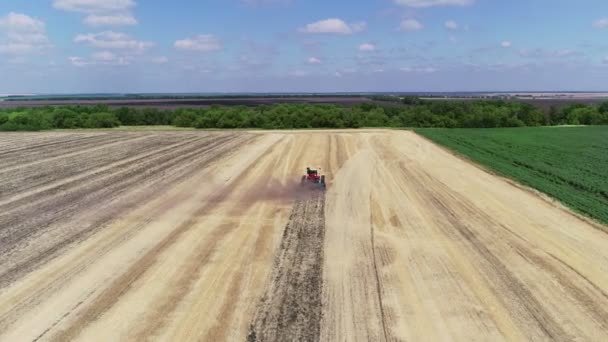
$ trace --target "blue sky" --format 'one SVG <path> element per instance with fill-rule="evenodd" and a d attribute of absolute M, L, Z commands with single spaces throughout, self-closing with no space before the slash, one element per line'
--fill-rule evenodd
<path fill-rule="evenodd" d="M 586 90 L 608 91 L 608 2 L 604 0 L 357 0 L 173 0 L 3 0 L 0 4 L 0 93 L 143 92 L 232 92 L 433 91 Z"/>

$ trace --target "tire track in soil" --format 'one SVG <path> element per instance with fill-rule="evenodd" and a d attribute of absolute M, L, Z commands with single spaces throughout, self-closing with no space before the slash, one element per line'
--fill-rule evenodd
<path fill-rule="evenodd" d="M 70 218 L 72 213 L 91 201 L 102 203 L 120 197 L 120 193 L 132 188 L 134 184 L 146 179 L 151 182 L 151 176 L 155 175 L 165 178 L 172 178 L 170 184 L 182 179 L 197 169 L 192 167 L 181 173 L 174 179 L 164 172 L 178 165 L 185 160 L 192 160 L 193 153 L 183 154 L 183 150 L 171 153 L 171 158 L 164 160 L 160 163 L 156 160 L 157 165 L 153 166 L 148 163 L 136 163 L 132 167 L 138 171 L 147 168 L 147 172 L 134 172 L 128 169 L 130 177 L 121 177 L 115 180 L 116 175 L 121 175 L 126 171 L 124 170 L 111 175 L 112 182 L 107 181 L 101 182 L 96 178 L 95 186 L 99 187 L 100 193 L 89 187 L 78 188 L 73 192 L 50 204 L 53 208 L 63 203 L 78 203 L 78 205 L 62 209 L 57 213 L 62 215 L 41 217 L 48 220 L 40 222 L 34 218 L 28 220 L 24 218 L 20 225 L 28 223 L 19 234 L 13 234 L 12 238 L 19 238 L 23 239 L 39 230 L 49 226 L 57 220 L 66 220 Z M 118 214 L 113 212 L 102 216 L 86 227 L 82 228 L 64 240 L 56 243 L 47 250 L 43 251 L 29 259 L 23 260 L 13 267 L 7 270 L 3 270 L 0 282 L 0 288 L 6 286 L 39 265 L 42 261 L 47 260 L 61 250 L 72 243 L 82 239 L 104 226 Z M 205 152 L 215 149 L 222 151 L 219 147 L 234 141 L 233 137 L 227 136 L 210 144 L 205 141 L 201 141 L 206 146 L 196 146 L 193 152 L 199 157 L 206 156 Z M 74 200 L 74 195 L 82 195 L 82 193 L 92 193 L 96 195 Z M 0 256 L 10 251 L 5 249 L 9 246 L 0 245 Z M 51 209 L 37 207 L 33 208 L 42 212 L 47 212 Z M 201 158 L 196 165 L 205 162 L 209 158 Z M 17 242 L 12 242 L 13 247 Z"/>
<path fill-rule="evenodd" d="M 314 192 L 297 199 L 294 205 L 288 222 L 284 231 L 279 249 L 276 256 L 271 277 L 261 301 L 256 310 L 247 338 L 247 342 L 268 341 L 318 341 L 320 337 L 322 310 L 323 265 L 325 229 L 325 192 Z"/>
<path fill-rule="evenodd" d="M 79 314 L 75 322 L 65 329 L 53 335 L 49 340 L 56 341 L 67 341 L 75 339 L 87 326 L 99 318 L 120 300 L 157 260 L 158 256 L 175 244 L 180 238 L 195 227 L 203 217 L 207 216 L 225 201 L 232 192 L 242 186 L 245 178 L 252 171 L 249 167 L 234 181 L 228 185 L 213 192 L 205 203 L 197 209 L 191 217 L 182 223 L 161 241 L 146 253 L 121 276 L 113 281 L 85 310 Z M 226 224 L 217 227 L 210 234 L 214 243 L 218 241 L 235 229 L 234 225 Z M 213 245 L 208 245 L 201 248 L 199 252 L 203 253 L 198 260 L 201 267 L 205 264 L 204 260 L 208 259 L 214 252 Z M 160 305 L 170 305 L 150 313 L 152 314 L 162 314 L 164 318 L 171 311 L 170 307 L 173 301 L 169 301 Z M 167 299 L 182 297 L 186 287 L 180 287 L 176 289 L 177 293 L 167 293 Z M 146 336 L 163 326 L 160 321 L 157 326 L 149 327 L 146 332 Z M 251 165 L 255 165 L 264 156 L 259 156 Z M 135 339 L 138 340 L 150 340 L 150 336 Z M 256 138 L 250 137 L 243 145 L 244 145 Z M 184 276 L 191 276 L 190 272 L 185 272 Z M 146 319 L 147 322 L 154 319 Z"/>
<path fill-rule="evenodd" d="M 177 197 L 173 200 L 168 200 L 169 205 L 161 204 L 153 210 L 154 214 L 148 217 L 143 221 L 139 222 L 128 230 L 123 232 L 105 246 L 95 255 L 91 255 L 90 258 L 82 259 L 78 264 L 71 266 L 71 270 L 66 273 L 62 278 L 57 278 L 54 282 L 47 285 L 43 292 L 37 293 L 35 297 L 30 298 L 11 310 L 11 316 L 17 311 L 29 307 L 47 292 L 51 292 L 64 285 L 85 268 L 92 263 L 93 258 L 99 258 L 106 254 L 112 248 L 127 240 L 163 213 L 171 209 L 177 202 L 186 199 Z M 222 143 L 210 153 L 202 153 L 197 160 L 193 160 L 192 164 L 204 168 L 214 164 L 226 155 L 230 155 L 240 148 L 250 143 L 255 140 L 255 136 L 241 137 L 237 137 L 229 140 L 225 143 Z M 56 252 L 70 244 L 84 239 L 94 232 L 89 230 L 80 232 L 66 240 L 52 246 L 51 249 L 41 254 L 41 257 L 50 258 L 51 250 Z M 168 184 L 164 184 L 161 188 L 169 187 L 179 183 L 193 174 L 199 167 L 189 166 L 185 172 L 172 176 Z M 95 231 L 99 230 L 112 220 L 115 215 L 108 215 L 101 218 L 91 225 Z M 79 302 L 72 310 L 56 321 L 53 327 L 69 316 L 83 302 Z M 0 331 L 8 324 L 7 317 L 0 316 Z M 39 338 L 41 338 L 53 328 L 49 327 Z M 127 207 L 123 208 L 127 211 L 132 209 L 131 204 Z M 41 263 L 43 260 L 32 259 L 31 261 Z M 38 265 L 28 265 L 30 269 L 40 266 Z M 162 192 L 162 188 L 157 190 Z M 95 289 L 90 292 L 95 292 Z"/>
<path fill-rule="evenodd" d="M 71 158 L 82 155 L 87 156 L 94 152 L 128 143 L 130 144 L 136 141 L 153 138 L 153 135 L 147 135 L 131 136 L 125 135 L 124 137 L 108 136 L 102 136 L 98 139 L 84 143 L 77 142 L 68 147 L 60 149 L 41 149 L 31 153 L 21 154 L 9 162 L 9 160 L 4 161 L 0 168 L 0 173 L 7 173 L 14 170 L 21 169 L 26 169 L 35 165 L 38 166 L 62 159 Z"/>
<path fill-rule="evenodd" d="M 445 218 L 450 225 L 442 228 L 447 236 L 453 236 L 458 237 L 467 244 L 470 250 L 480 257 L 476 259 L 484 270 L 485 275 L 496 287 L 496 296 L 502 299 L 503 305 L 517 317 L 529 327 L 525 329 L 542 334 L 542 337 L 557 341 L 566 341 L 572 339 L 550 313 L 546 311 L 545 307 L 533 294 L 528 287 L 515 276 L 501 260 L 499 256 L 495 255 L 469 226 L 459 218 L 459 212 L 469 212 L 471 216 L 477 215 L 490 225 L 493 219 L 468 208 L 475 208 L 463 198 L 444 187 L 442 193 L 430 190 L 425 191 L 424 195 L 438 210 L 439 216 Z M 428 189 L 433 182 L 430 177 L 424 173 L 417 174 L 405 165 L 400 165 L 402 171 L 418 189 Z"/>
<path fill-rule="evenodd" d="M 370 215 L 370 239 L 372 255 L 372 262 L 375 276 L 377 297 L 378 297 L 378 303 L 380 314 L 380 319 L 382 326 L 384 341 L 389 341 L 389 335 L 387 325 L 387 320 L 384 307 L 383 300 L 383 292 L 381 278 L 378 265 L 378 259 L 376 253 L 376 245 L 375 232 L 373 220 L 373 215 Z M 370 203 L 374 203 L 372 200 L 372 196 L 370 193 Z"/>
<path fill-rule="evenodd" d="M 192 291 L 194 284 L 201 276 L 202 272 L 208 264 L 208 261 L 218 253 L 216 249 L 220 242 L 233 232 L 239 229 L 238 225 L 227 222 L 212 233 L 214 238 L 200 245 L 197 251 L 188 257 L 187 264 L 192 265 L 184 269 L 181 276 L 176 278 L 174 287 L 176 290 L 166 294 L 166 298 L 157 302 L 157 307 L 151 310 L 151 314 L 145 317 L 146 324 L 138 331 L 133 333 L 133 341 L 150 340 L 169 323 L 167 318 L 174 312 L 187 294 Z M 265 160 L 275 158 L 272 162 L 266 166 L 259 174 L 268 174 L 277 169 L 281 161 L 272 156 L 278 153 L 291 150 L 294 142 L 287 142 L 285 146 L 282 139 L 271 146 L 265 154 L 257 158 L 250 168 L 239 176 L 238 180 L 230 186 L 230 190 L 224 191 L 217 199 L 210 201 L 219 205 L 229 198 L 232 189 L 240 188 L 243 193 L 242 197 L 231 202 L 236 206 L 230 209 L 228 217 L 251 211 L 259 199 L 271 198 L 282 195 L 273 191 L 273 182 L 271 178 L 266 179 L 265 185 L 260 184 L 252 189 L 243 190 L 247 182 L 247 176 L 254 174 L 255 165 L 265 164 Z M 230 280 L 230 299 L 238 298 L 241 284 L 242 272 L 240 275 Z M 214 341 L 225 340 L 225 336 L 220 336 L 226 329 L 217 327 L 208 332 L 204 340 Z M 226 318 L 233 314 L 233 302 L 229 300 L 224 303 L 220 316 Z M 221 330 L 220 334 L 215 335 L 215 332 Z"/>
<path fill-rule="evenodd" d="M 42 148 L 51 148 L 49 147 L 58 148 L 62 148 L 62 145 L 71 144 L 69 143 L 80 142 L 95 139 L 97 135 L 93 136 L 81 135 L 83 136 L 78 136 L 72 139 L 65 139 L 60 136 L 56 137 L 50 142 L 46 142 L 30 145 L 23 146 L 20 144 L 15 148 L 11 148 L 4 150 L 0 151 L 0 156 L 5 156 L 17 152 L 21 153 L 32 150 L 36 150 Z"/>

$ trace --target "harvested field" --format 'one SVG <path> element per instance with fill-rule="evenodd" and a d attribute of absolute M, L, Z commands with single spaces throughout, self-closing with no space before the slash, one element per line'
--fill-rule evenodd
<path fill-rule="evenodd" d="M 105 341 L 128 340 L 279 341 L 292 340 L 352 341 L 459 340 L 608 340 L 608 236 L 604 227 L 575 216 L 569 211 L 457 157 L 411 132 L 367 130 L 359 131 L 247 132 L 99 132 L 0 134 L 0 341 Z M 329 181 L 325 194 L 297 185 L 306 166 L 319 166 Z"/>

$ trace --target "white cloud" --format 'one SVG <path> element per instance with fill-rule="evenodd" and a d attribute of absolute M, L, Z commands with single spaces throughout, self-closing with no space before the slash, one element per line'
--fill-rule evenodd
<path fill-rule="evenodd" d="M 359 46 L 359 51 L 365 52 L 369 52 L 374 51 L 376 50 L 376 46 L 374 44 L 370 43 L 364 43 Z"/>
<path fill-rule="evenodd" d="M 72 65 L 76 66 L 77 67 L 83 67 L 89 64 L 89 63 L 82 58 L 80 57 L 72 56 L 74 57 L 68 57 L 68 59 Z"/>
<path fill-rule="evenodd" d="M 120 56 L 112 52 L 108 51 L 100 51 L 92 54 L 89 59 L 87 59 L 80 57 L 69 57 L 68 60 L 73 66 L 80 67 L 101 65 L 112 66 L 123 66 L 131 64 L 133 57 L 131 56 Z"/>
<path fill-rule="evenodd" d="M 40 52 L 51 47 L 51 45 L 46 34 L 46 27 L 44 22 L 26 15 L 12 12 L 4 17 L 0 18 L 0 53 L 17 54 L 36 52 Z"/>
<path fill-rule="evenodd" d="M 600 29 L 603 29 L 608 28 L 608 18 L 602 18 L 597 20 L 593 23 L 593 27 Z"/>
<path fill-rule="evenodd" d="M 34 32 L 39 33 L 45 31 L 45 23 L 37 19 L 28 16 L 26 15 L 12 12 L 4 17 L 0 18 L 0 28 L 5 29 L 11 31 L 30 32 Z"/>
<path fill-rule="evenodd" d="M 458 30 L 460 26 L 459 25 L 456 21 L 450 20 L 449 20 L 444 23 L 444 27 L 449 30 Z"/>
<path fill-rule="evenodd" d="M 53 6 L 57 9 L 68 11 L 87 13 L 110 12 L 126 11 L 136 6 L 135 1 L 131 0 L 54 0 Z"/>
<path fill-rule="evenodd" d="M 198 35 L 194 37 L 180 40 L 178 40 L 174 43 L 174 47 L 179 50 L 187 50 L 203 52 L 211 52 L 218 51 L 223 49 L 222 42 L 218 38 L 213 35 Z"/>
<path fill-rule="evenodd" d="M 402 71 L 408 73 L 434 73 L 438 71 L 439 70 L 433 67 L 404 67 L 399 69 Z"/>
<path fill-rule="evenodd" d="M 84 23 L 89 26 L 95 27 L 102 26 L 132 26 L 138 24 L 137 20 L 130 14 L 115 14 L 107 15 L 91 14 L 84 19 Z"/>
<path fill-rule="evenodd" d="M 98 61 L 109 61 L 113 60 L 117 58 L 115 54 L 111 52 L 107 51 L 103 51 L 101 52 L 97 52 L 93 54 L 92 55 L 92 59 Z"/>
<path fill-rule="evenodd" d="M 309 63 L 307 64 L 322 64 L 322 61 L 318 58 L 314 57 L 310 57 L 307 62 Z"/>
<path fill-rule="evenodd" d="M 299 30 L 300 32 L 314 34 L 333 34 L 348 35 L 364 31 L 367 29 L 367 24 L 364 22 L 359 22 L 348 24 L 341 19 L 335 18 L 331 18 L 312 23 L 307 25 Z"/>
<path fill-rule="evenodd" d="M 404 6 L 418 8 L 422 8 L 438 6 L 465 6 L 472 5 L 476 0 L 393 0 L 396 4 Z"/>
<path fill-rule="evenodd" d="M 505 41 L 501 42 L 501 47 L 505 48 L 509 48 L 512 47 L 512 42 L 510 41 Z"/>
<path fill-rule="evenodd" d="M 87 26 L 132 26 L 138 23 L 134 16 L 129 11 L 136 6 L 136 2 L 132 0 L 54 0 L 53 5 L 56 9 L 87 14 L 83 21 Z"/>
<path fill-rule="evenodd" d="M 560 59 L 576 57 L 582 55 L 582 53 L 578 51 L 570 49 L 549 50 L 541 48 L 534 49 L 522 49 L 518 52 L 520 56 L 526 58 L 554 59 Z"/>
<path fill-rule="evenodd" d="M 422 30 L 424 27 L 420 22 L 414 19 L 406 19 L 401 22 L 400 26 L 400 30 L 408 32 Z"/>
<path fill-rule="evenodd" d="M 139 41 L 124 33 L 110 31 L 106 31 L 95 34 L 80 34 L 75 37 L 74 42 L 86 44 L 94 48 L 107 49 L 124 49 L 131 50 L 134 52 L 142 52 L 154 46 L 154 43 L 150 42 Z"/>

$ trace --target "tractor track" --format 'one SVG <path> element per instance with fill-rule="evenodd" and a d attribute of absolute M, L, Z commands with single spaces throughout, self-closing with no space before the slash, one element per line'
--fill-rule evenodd
<path fill-rule="evenodd" d="M 383 336 L 383 341 L 389 341 L 389 333 L 387 327 L 387 321 L 384 307 L 383 302 L 383 296 L 382 285 L 381 281 L 376 253 L 375 235 L 375 231 L 373 221 L 370 214 L 370 237 L 372 256 L 372 260 L 375 278 L 376 280 L 376 291 L 378 298 L 378 304 L 380 312 Z M 370 193 L 370 203 L 373 203 Z"/>
<path fill-rule="evenodd" d="M 310 194 L 304 194 L 294 204 L 289 221 L 284 230 L 280 245 L 275 258 L 272 274 L 261 301 L 257 309 L 247 337 L 247 342 L 266 341 L 316 341 L 320 339 L 320 329 L 322 310 L 322 286 L 323 250 L 325 230 L 325 219 L 324 215 L 325 199 L 324 192 L 314 191 Z"/>

